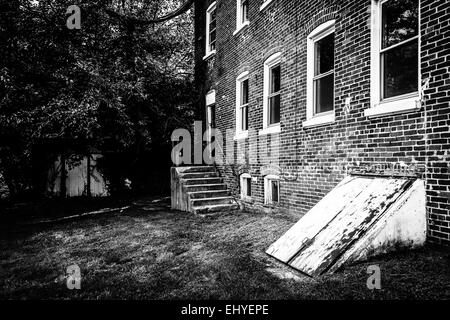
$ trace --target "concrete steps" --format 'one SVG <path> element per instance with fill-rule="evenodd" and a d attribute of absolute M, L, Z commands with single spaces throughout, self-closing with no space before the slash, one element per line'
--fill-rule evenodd
<path fill-rule="evenodd" d="M 196 214 L 205 215 L 239 209 L 239 206 L 231 195 L 222 179 L 214 167 L 210 166 L 198 166 L 194 167 L 173 168 L 178 176 L 177 183 L 178 188 L 181 195 L 177 193 L 179 201 L 181 202 L 181 210 L 192 212 Z M 175 207 L 174 209 L 180 209 Z"/>

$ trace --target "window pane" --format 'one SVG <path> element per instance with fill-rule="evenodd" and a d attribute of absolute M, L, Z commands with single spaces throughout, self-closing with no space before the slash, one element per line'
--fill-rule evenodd
<path fill-rule="evenodd" d="M 215 9 L 211 11 L 210 15 L 210 19 L 211 23 L 214 22 L 214 29 L 215 27 L 216 13 L 216 9 Z"/>
<path fill-rule="evenodd" d="M 241 130 L 244 131 L 248 130 L 248 107 L 246 106 L 241 108 Z"/>
<path fill-rule="evenodd" d="M 244 80 L 246 81 L 242 81 L 241 86 L 241 105 L 243 105 L 248 104 L 248 100 L 249 94 L 248 90 L 249 88 L 249 80 Z"/>
<path fill-rule="evenodd" d="M 209 106 L 208 107 L 208 123 L 210 128 L 215 128 L 216 126 L 216 121 L 215 116 L 216 118 L 215 111 L 215 105 L 211 105 Z"/>
<path fill-rule="evenodd" d="M 281 68 L 280 66 L 276 66 L 270 70 L 270 94 L 280 91 L 281 85 Z"/>
<path fill-rule="evenodd" d="M 383 68 L 383 90 L 384 88 L 383 97 L 384 99 L 410 93 L 417 92 L 418 90 L 418 41 L 417 40 L 392 49 L 382 54 Z"/>
<path fill-rule="evenodd" d="M 251 179 L 249 178 L 245 178 L 244 181 L 246 184 L 246 192 L 247 190 L 246 196 L 251 197 Z"/>
<path fill-rule="evenodd" d="M 382 14 L 383 24 L 382 28 L 383 36 L 383 48 L 387 48 L 417 35 L 418 33 L 418 0 L 390 0 L 383 4 L 382 9 Z"/>
<path fill-rule="evenodd" d="M 320 40 L 315 43 L 315 50 L 316 54 L 315 59 L 315 76 L 325 73 L 334 69 L 334 52 L 335 54 L 334 43 L 335 39 L 334 32 Z"/>
<path fill-rule="evenodd" d="M 272 180 L 270 181 L 271 185 L 272 197 L 272 202 L 275 203 L 279 202 L 279 182 L 277 181 Z"/>
<path fill-rule="evenodd" d="M 210 46 L 211 50 L 214 50 L 215 48 L 216 36 L 216 32 L 215 30 L 210 33 Z"/>
<path fill-rule="evenodd" d="M 276 124 L 280 122 L 280 101 L 281 97 L 279 94 L 269 98 L 269 125 Z"/>
<path fill-rule="evenodd" d="M 314 81 L 315 99 L 315 114 L 331 111 L 334 109 L 334 73 Z"/>
<path fill-rule="evenodd" d="M 246 22 L 248 19 L 248 0 L 242 0 L 242 22 Z"/>

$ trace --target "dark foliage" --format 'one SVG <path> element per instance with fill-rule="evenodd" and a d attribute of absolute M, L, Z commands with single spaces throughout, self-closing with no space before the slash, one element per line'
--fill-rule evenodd
<path fill-rule="evenodd" d="M 12 195 L 17 195 L 31 188 L 33 172 L 32 149 L 37 141 L 59 139 L 90 141 L 90 147 L 106 153 L 125 154 L 127 159 L 113 165 L 110 169 L 121 164 L 132 166 L 140 162 L 142 155 L 161 156 L 155 152 L 170 146 L 170 135 L 175 128 L 188 126 L 193 116 L 192 109 L 193 36 L 192 12 L 188 12 L 164 23 L 142 26 L 123 19 L 117 19 L 106 13 L 107 7 L 123 14 L 149 19 L 163 15 L 179 7 L 182 1 L 172 0 L 137 1 L 79 1 L 75 3 L 81 8 L 81 30 L 69 30 L 66 24 L 67 8 L 74 3 L 66 0 L 18 1 L 1 1 L 0 9 L 0 172 Z"/>

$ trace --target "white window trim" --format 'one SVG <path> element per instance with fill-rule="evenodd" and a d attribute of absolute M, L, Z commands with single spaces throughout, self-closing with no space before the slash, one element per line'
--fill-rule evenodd
<path fill-rule="evenodd" d="M 314 115 L 314 80 L 315 43 L 325 37 L 335 32 L 335 20 L 330 20 L 319 26 L 310 33 L 307 38 L 307 100 L 306 104 L 307 108 L 307 120 L 302 123 L 303 127 L 310 127 L 330 124 L 335 122 L 335 110 L 325 113 Z"/>
<path fill-rule="evenodd" d="M 235 140 L 239 140 L 248 138 L 248 130 L 243 131 L 242 129 L 241 131 L 241 120 L 242 122 L 240 108 L 241 107 L 240 103 L 241 97 L 242 82 L 249 79 L 249 72 L 245 71 L 238 76 L 236 80 L 236 131 Z"/>
<path fill-rule="evenodd" d="M 216 9 L 216 2 L 213 2 L 208 8 L 206 11 L 206 44 L 205 53 L 206 53 L 203 59 L 206 60 L 212 56 L 216 54 L 216 50 L 210 50 L 210 28 L 209 30 L 211 17 L 211 12 Z M 217 26 L 216 28 L 216 43 L 217 41 Z"/>
<path fill-rule="evenodd" d="M 268 99 L 270 87 L 270 72 L 271 68 L 281 63 L 281 52 L 279 52 L 274 54 L 267 59 L 264 64 L 264 77 L 263 82 L 264 80 L 263 99 L 263 130 L 259 131 L 259 135 L 264 135 L 277 133 L 281 133 L 281 123 L 275 124 L 269 126 L 268 121 Z M 281 112 L 281 104 L 280 106 L 280 114 Z"/>
<path fill-rule="evenodd" d="M 272 197 L 272 193 L 270 181 L 275 180 L 279 182 L 280 184 L 280 180 L 279 176 L 275 175 L 268 175 L 264 177 L 264 204 L 267 205 L 274 205 L 271 198 Z M 280 189 L 280 187 L 278 191 L 279 201 L 281 201 Z"/>
<path fill-rule="evenodd" d="M 246 21 L 238 26 L 237 27 L 235 31 L 233 32 L 233 36 L 237 35 L 238 33 L 246 27 L 250 25 L 250 21 L 246 20 L 248 21 Z"/>
<path fill-rule="evenodd" d="M 252 178 L 250 174 L 246 173 L 242 174 L 241 173 L 240 179 L 241 195 L 241 199 L 246 201 L 250 201 L 252 198 L 251 196 L 247 196 L 245 191 L 247 191 L 246 188 L 246 184 L 244 184 L 244 179 L 250 179 L 251 183 L 252 182 Z"/>
<path fill-rule="evenodd" d="M 420 69 L 421 63 L 421 57 L 419 51 L 418 58 L 418 92 L 387 99 L 384 101 L 381 100 L 381 62 L 380 53 L 382 34 L 381 21 L 382 17 L 381 12 L 381 5 L 389 0 L 372 0 L 371 29 L 371 95 L 370 108 L 365 110 L 364 115 L 370 117 L 382 116 L 391 114 L 416 111 L 421 109 L 421 73 Z M 420 52 L 421 43 L 421 23 L 420 25 L 421 19 L 420 0 L 419 1 L 419 10 L 418 25 L 419 33 L 418 46 Z"/>
<path fill-rule="evenodd" d="M 214 90 L 210 90 L 206 95 L 206 106 L 208 106 L 216 103 L 216 91 Z"/>
<path fill-rule="evenodd" d="M 261 11 L 263 10 L 273 2 L 273 0 L 265 0 L 263 4 L 261 5 L 260 10 Z"/>
<path fill-rule="evenodd" d="M 216 91 L 214 90 L 210 90 L 206 95 L 205 99 L 206 101 L 206 117 L 207 117 L 206 121 L 208 121 L 208 119 L 211 115 L 209 113 L 210 109 L 208 107 L 212 105 L 216 104 Z M 212 137 L 212 133 L 207 123 L 207 127 L 206 129 L 207 133 L 208 141 L 211 141 Z"/>
<path fill-rule="evenodd" d="M 236 29 L 233 34 L 234 35 L 238 34 L 241 30 L 250 24 L 250 21 L 248 20 L 242 22 L 242 0 L 235 0 L 237 1 L 236 10 Z"/>

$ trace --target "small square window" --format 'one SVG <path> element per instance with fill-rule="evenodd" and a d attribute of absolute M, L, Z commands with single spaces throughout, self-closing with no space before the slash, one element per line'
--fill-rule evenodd
<path fill-rule="evenodd" d="M 275 180 L 272 180 L 270 181 L 271 185 L 271 197 L 272 203 L 278 203 L 279 201 L 279 181 Z"/>
<path fill-rule="evenodd" d="M 252 183 L 251 176 L 248 174 L 243 174 L 241 177 L 241 198 L 245 200 L 247 200 L 251 199 L 252 193 Z"/>
<path fill-rule="evenodd" d="M 265 178 L 265 204 L 271 205 L 278 204 L 280 201 L 280 181 L 278 177 L 274 176 L 269 176 Z"/>

